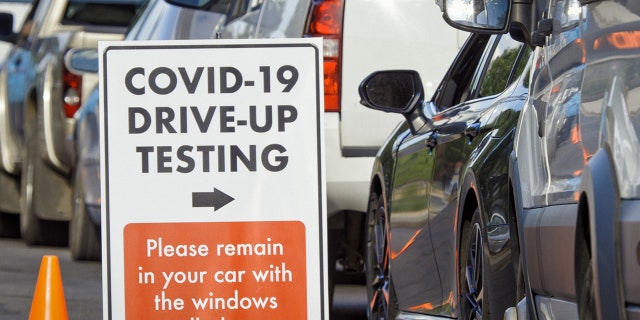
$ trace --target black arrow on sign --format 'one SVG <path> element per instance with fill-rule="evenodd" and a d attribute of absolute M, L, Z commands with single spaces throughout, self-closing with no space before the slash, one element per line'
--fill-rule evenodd
<path fill-rule="evenodd" d="M 215 188 L 213 192 L 192 192 L 192 207 L 213 207 L 215 211 L 221 208 L 234 200 L 234 198 Z"/>

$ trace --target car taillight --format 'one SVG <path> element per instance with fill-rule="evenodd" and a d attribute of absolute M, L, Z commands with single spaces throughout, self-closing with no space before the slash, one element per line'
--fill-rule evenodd
<path fill-rule="evenodd" d="M 340 96 L 341 48 L 344 2 L 343 0 L 315 0 L 312 5 L 305 36 L 310 37 L 323 37 L 324 63 L 324 77 L 325 111 L 340 112 Z"/>
<path fill-rule="evenodd" d="M 81 95 L 82 77 L 78 75 L 65 70 L 63 77 L 63 90 L 64 94 L 63 99 L 63 106 L 65 115 L 69 118 L 73 117 L 76 111 L 80 108 L 81 104 Z"/>

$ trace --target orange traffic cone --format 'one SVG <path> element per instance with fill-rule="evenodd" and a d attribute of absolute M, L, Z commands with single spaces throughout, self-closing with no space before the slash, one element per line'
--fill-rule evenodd
<path fill-rule="evenodd" d="M 43 256 L 37 281 L 29 317 L 29 320 L 68 320 L 67 310 L 58 259 L 58 257 L 53 255 Z"/>

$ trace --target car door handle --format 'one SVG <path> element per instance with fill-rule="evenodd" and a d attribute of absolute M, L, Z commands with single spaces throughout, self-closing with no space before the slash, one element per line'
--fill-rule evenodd
<path fill-rule="evenodd" d="M 427 139 L 425 143 L 426 145 L 429 149 L 429 154 L 431 154 L 433 150 L 437 145 L 438 134 L 437 132 L 433 132 Z"/>
<path fill-rule="evenodd" d="M 467 126 L 467 128 L 465 130 L 465 135 L 467 136 L 469 144 L 470 143 L 471 143 L 474 137 L 475 138 L 479 133 L 481 125 L 479 121 L 477 121 Z"/>

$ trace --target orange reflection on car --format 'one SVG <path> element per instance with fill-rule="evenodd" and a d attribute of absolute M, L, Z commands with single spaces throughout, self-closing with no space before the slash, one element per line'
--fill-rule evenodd
<path fill-rule="evenodd" d="M 395 252 L 391 251 L 391 259 L 395 259 L 395 258 L 403 253 L 409 246 L 415 242 L 415 240 L 422 230 L 419 230 L 414 233 L 414 234 L 401 249 L 397 252 Z"/>

